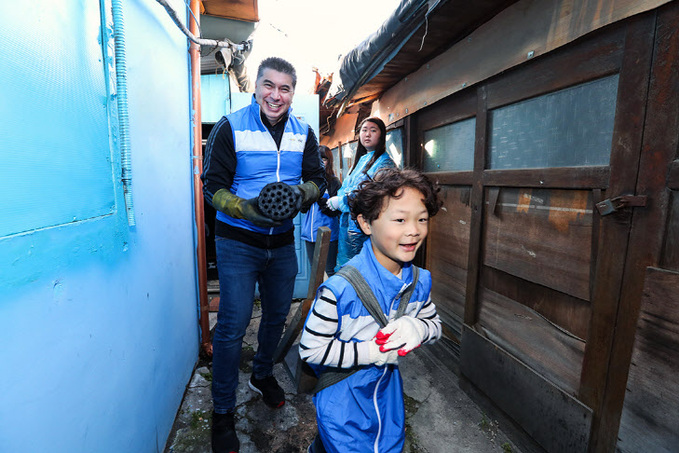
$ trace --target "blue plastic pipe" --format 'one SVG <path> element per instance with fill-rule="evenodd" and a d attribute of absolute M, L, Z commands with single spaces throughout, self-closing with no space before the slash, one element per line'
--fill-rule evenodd
<path fill-rule="evenodd" d="M 135 221 L 132 193 L 132 176 L 129 131 L 129 118 L 127 92 L 127 75 L 125 49 L 124 24 L 122 6 L 122 0 L 112 0 L 112 10 L 114 30 L 115 63 L 116 73 L 116 83 L 118 116 L 120 129 L 119 131 L 123 190 L 127 216 L 129 226 L 135 226 Z"/>

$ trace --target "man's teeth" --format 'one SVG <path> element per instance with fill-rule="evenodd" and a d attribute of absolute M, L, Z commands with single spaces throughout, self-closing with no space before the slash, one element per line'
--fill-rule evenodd
<path fill-rule="evenodd" d="M 280 107 L 280 104 L 272 104 L 267 102 L 268 106 L 274 109 Z"/>

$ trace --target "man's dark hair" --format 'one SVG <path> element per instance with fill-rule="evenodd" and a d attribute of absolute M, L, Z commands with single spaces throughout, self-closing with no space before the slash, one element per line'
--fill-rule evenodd
<path fill-rule="evenodd" d="M 438 196 L 439 188 L 434 186 L 430 180 L 418 170 L 412 169 L 385 168 L 377 172 L 373 178 L 369 178 L 360 183 L 357 189 L 350 195 L 348 203 L 351 211 L 351 215 L 354 220 L 361 214 L 367 222 L 371 222 L 378 218 L 386 203 L 387 197 L 400 198 L 403 194 L 402 188 L 410 187 L 420 192 L 423 196 L 423 201 L 430 217 L 435 216 L 442 204 Z"/>
<path fill-rule="evenodd" d="M 260 64 L 257 73 L 257 81 L 262 76 L 265 69 L 271 69 L 283 73 L 290 75 L 292 79 L 292 88 L 295 89 L 297 80 L 296 71 L 293 65 L 287 61 L 281 58 L 277 57 L 270 57 L 263 60 Z"/>

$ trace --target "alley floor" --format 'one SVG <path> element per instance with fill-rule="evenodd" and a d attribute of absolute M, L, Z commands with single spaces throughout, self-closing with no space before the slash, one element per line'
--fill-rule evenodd
<path fill-rule="evenodd" d="M 500 422 L 482 410 L 459 386 L 457 376 L 437 361 L 436 345 L 421 348 L 402 359 L 400 365 L 404 382 L 407 426 L 405 453 L 453 453 L 528 452 L 521 443 L 521 438 L 513 435 L 508 422 Z M 251 360 L 257 347 L 256 335 L 261 313 L 256 307 L 244 341 L 237 400 L 236 428 L 241 442 L 241 453 L 304 453 L 316 434 L 315 413 L 311 395 L 298 393 L 285 364 L 276 364 L 274 374 L 286 393 L 286 403 L 282 408 L 274 410 L 267 407 L 259 395 L 249 389 L 247 384 L 251 371 Z M 187 389 L 164 453 L 210 453 L 210 421 L 212 406 L 210 391 L 211 379 L 211 363 L 202 359 L 198 364 Z M 216 313 L 210 313 L 211 328 L 216 321 Z M 291 313 L 296 310 L 297 300 L 293 305 Z"/>

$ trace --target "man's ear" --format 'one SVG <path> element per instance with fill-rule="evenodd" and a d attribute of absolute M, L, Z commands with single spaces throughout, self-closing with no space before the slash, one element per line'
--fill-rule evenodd
<path fill-rule="evenodd" d="M 370 223 L 364 218 L 363 214 L 359 214 L 356 220 L 363 233 L 367 235 L 371 235 L 371 230 Z"/>

